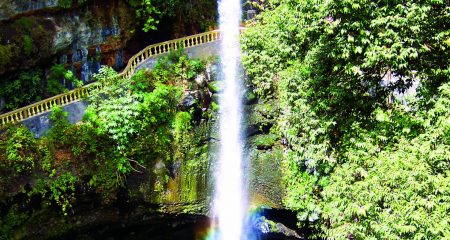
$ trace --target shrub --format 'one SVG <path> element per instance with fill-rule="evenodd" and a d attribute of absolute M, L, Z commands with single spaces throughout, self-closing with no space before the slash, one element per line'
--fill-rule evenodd
<path fill-rule="evenodd" d="M 7 137 L 5 149 L 5 154 L 6 156 L 4 164 L 8 167 L 12 169 L 17 173 L 30 172 L 35 166 L 37 155 L 37 143 L 32 133 L 24 126 L 20 125 L 20 126 L 11 127 L 11 128 L 7 130 Z"/>
<path fill-rule="evenodd" d="M 311 226 L 315 238 L 344 239 L 440 239 L 449 234 L 447 213 L 449 193 L 443 186 L 448 184 L 448 156 L 450 152 L 448 137 L 448 109 L 447 83 L 449 79 L 447 40 L 450 36 L 445 26 L 450 23 L 447 6 L 444 1 L 415 2 L 407 1 L 368 1 L 362 0 L 342 1 L 338 0 L 324 1 L 274 1 L 266 2 L 264 10 L 243 34 L 243 63 L 247 71 L 251 85 L 262 99 L 274 99 L 283 109 L 274 121 L 286 148 L 283 163 L 284 184 L 286 188 L 285 205 L 297 212 L 300 226 Z M 408 107 L 386 101 L 389 95 L 409 89 L 413 81 L 420 81 L 418 99 L 407 103 Z M 381 84 L 387 74 L 393 74 L 397 79 L 386 86 Z"/>
<path fill-rule="evenodd" d="M 39 69 L 34 69 L 30 70 L 19 71 L 18 75 L 14 76 L 12 81 L 6 83 L 0 87 L 0 96 L 4 98 L 5 102 L 4 108 L 7 110 L 13 110 L 31 103 L 40 100 L 42 95 L 41 86 L 41 81 L 43 77 L 42 71 Z"/>
<path fill-rule="evenodd" d="M 192 124 L 191 122 L 192 118 L 190 113 L 186 112 L 178 112 L 175 117 L 173 124 L 173 125 L 174 136 L 175 142 L 181 141 L 179 140 L 183 138 L 183 134 L 188 131 L 192 128 Z"/>
<path fill-rule="evenodd" d="M 9 44 L 3 45 L 4 44 L 0 44 L 0 71 L 4 71 L 6 67 L 14 57 L 13 45 Z"/>
<path fill-rule="evenodd" d="M 61 208 L 64 215 L 67 215 L 67 211 L 72 207 L 72 203 L 75 199 L 75 185 L 78 179 L 70 173 L 64 173 L 58 177 L 51 183 L 50 188 L 50 199 L 54 200 Z"/>
<path fill-rule="evenodd" d="M 72 1 L 74 0 L 58 0 L 58 6 L 62 8 L 70 8 L 72 5 Z"/>
<path fill-rule="evenodd" d="M 49 77 L 48 75 L 47 82 L 47 92 L 52 95 L 56 95 L 66 91 L 71 87 L 70 83 L 72 83 L 75 88 L 81 87 L 84 83 L 82 81 L 76 78 L 72 71 L 68 70 L 66 70 L 64 66 L 60 64 L 56 64 L 51 67 Z"/>
<path fill-rule="evenodd" d="M 65 75 L 65 71 L 66 71 L 63 65 L 58 64 L 51 67 L 50 72 L 47 79 L 47 92 L 52 95 L 56 95 L 61 93 L 65 91 L 66 89 L 62 83 L 61 83 L 64 79 Z"/>
<path fill-rule="evenodd" d="M 26 35 L 24 35 L 23 38 L 23 52 L 26 56 L 30 56 L 33 50 L 33 40 L 30 36 Z"/>
<path fill-rule="evenodd" d="M 53 142 L 59 145 L 70 144 L 72 142 L 68 142 L 66 136 L 66 131 L 70 126 L 70 124 L 67 117 L 68 113 L 64 111 L 63 111 L 62 107 L 58 106 L 52 106 L 52 111 L 50 116 L 50 120 L 52 125 L 52 127 L 49 132 L 48 136 L 52 141 Z"/>

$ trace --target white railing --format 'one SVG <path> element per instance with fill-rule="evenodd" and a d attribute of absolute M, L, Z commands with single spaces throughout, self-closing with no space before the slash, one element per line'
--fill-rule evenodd
<path fill-rule="evenodd" d="M 199 34 L 172 40 L 156 44 L 150 45 L 132 57 L 130 59 L 124 70 L 114 78 L 124 78 L 129 79 L 135 72 L 138 67 L 144 62 L 150 58 L 169 52 L 173 50 L 177 50 L 180 46 L 184 48 L 188 48 L 216 41 L 220 39 L 220 32 L 215 30 Z M 11 123 L 19 122 L 31 117 L 32 117 L 42 114 L 51 110 L 53 106 L 63 106 L 74 102 L 79 101 L 89 95 L 93 88 L 102 88 L 101 84 L 96 82 L 84 86 L 50 98 L 41 101 L 15 110 L 4 114 L 0 115 L 0 125 Z"/>

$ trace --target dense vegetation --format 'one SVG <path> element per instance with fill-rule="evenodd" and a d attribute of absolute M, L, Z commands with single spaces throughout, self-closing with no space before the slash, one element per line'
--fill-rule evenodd
<path fill-rule="evenodd" d="M 343 239 L 442 239 L 450 235 L 449 215 L 450 209 L 449 173 L 450 139 L 450 74 L 450 8 L 447 1 L 439 0 L 419 1 L 315 0 L 264 1 L 263 10 L 243 36 L 244 64 L 250 78 L 250 83 L 261 98 L 267 101 L 279 101 L 282 110 L 272 130 L 281 137 L 284 148 L 283 170 L 285 178 L 286 206 L 298 212 L 299 225 L 310 226 L 316 238 Z M 409 100 L 392 101 L 392 94 L 406 91 L 415 82 L 419 82 L 418 94 Z M 394 81 L 385 81 L 390 75 Z"/>
<path fill-rule="evenodd" d="M 0 96 L 5 102 L 0 111 L 11 111 L 37 101 L 65 92 L 69 89 L 82 86 L 83 82 L 75 77 L 72 71 L 66 70 L 64 66 L 60 64 L 56 64 L 51 67 L 46 76 L 40 67 L 33 68 L 28 70 L 22 70 L 17 72 L 17 73 L 6 76 L 0 80 Z"/>
<path fill-rule="evenodd" d="M 253 2 L 262 12 L 249 26 L 243 37 L 243 62 L 249 77 L 249 84 L 262 102 L 258 104 L 264 113 L 249 117 L 249 122 L 257 121 L 265 134 L 250 139 L 258 149 L 275 149 L 273 156 L 282 159 L 285 192 L 284 205 L 297 212 L 299 226 L 311 228 L 314 238 L 339 239 L 444 239 L 450 237 L 450 30 L 450 5 L 444 0 L 407 1 L 403 0 L 269 0 Z M 209 130 L 198 121 L 198 109 L 180 106 L 183 90 L 203 88 L 192 80 L 203 71 L 206 63 L 189 59 L 179 51 L 159 60 L 153 71 L 139 71 L 130 81 L 118 78 L 111 68 L 103 68 L 95 79 L 103 86 L 88 98 L 91 103 L 82 122 L 71 126 L 61 108 L 54 108 L 51 117 L 53 127 L 45 138 L 35 139 L 28 129 L 19 125 L 6 126 L 0 130 L 0 239 L 9 239 L 15 228 L 32 219 L 35 212 L 57 206 L 62 215 L 74 214 L 78 191 L 85 191 L 95 194 L 106 204 L 113 203 L 131 175 L 144 172 L 151 175 L 153 185 L 138 186 L 144 198 L 151 198 L 169 186 L 168 181 L 174 177 L 167 167 L 158 175 L 150 170 L 157 161 L 171 166 L 175 160 L 186 159 L 195 160 L 189 167 L 195 167 L 206 158 L 205 136 Z M 0 37 L 0 72 L 23 65 L 33 66 L 34 55 L 50 59 L 53 29 L 47 27 L 48 20 L 22 16 L 2 26 L 10 35 Z M 64 91 L 71 86 L 79 86 L 80 82 L 61 65 L 54 65 L 47 74 L 36 68 L 21 70 L 0 84 L 0 97 L 6 101 L 4 109 L 13 109 Z M 157 29 L 162 19 L 175 23 L 178 32 L 185 32 L 187 28 L 206 29 L 215 23 L 215 1 L 168 1 L 128 0 L 146 31 Z M 409 98 L 400 98 L 398 93 L 405 92 L 417 82 L 417 93 Z M 58 1 L 59 8 L 70 8 L 88 1 Z M 208 118 L 208 111 L 199 111 L 203 119 Z M 214 84 L 210 83 L 211 91 L 216 92 Z"/>
<path fill-rule="evenodd" d="M 66 113 L 59 107 L 54 107 L 50 117 L 53 126 L 45 137 L 37 140 L 28 129 L 21 125 L 6 126 L 0 133 L 0 216 L 0 239 L 10 239 L 17 227 L 28 221 L 33 221 L 33 215 L 37 212 L 50 207 L 60 209 L 61 214 L 70 215 L 74 213 L 73 205 L 77 203 L 77 195 L 81 192 L 99 195 L 102 202 L 107 205 L 115 201 L 120 190 L 126 189 L 125 185 L 128 177 L 133 174 L 137 174 L 141 177 L 150 175 L 150 180 L 141 182 L 142 186 L 133 190 L 138 191 L 146 201 L 154 203 L 159 201 L 155 193 L 167 188 L 168 181 L 175 176 L 168 169 L 175 161 L 183 163 L 192 161 L 188 167 L 193 168 L 205 161 L 205 149 L 203 142 L 207 133 L 205 123 L 196 122 L 194 118 L 196 113 L 194 106 L 184 107 L 179 104 L 184 90 L 198 88 L 194 81 L 195 76 L 205 70 L 205 61 L 188 59 L 180 50 L 158 60 L 153 71 L 144 70 L 139 72 L 129 80 L 117 78 L 117 73 L 109 67 L 102 68 L 96 78 L 103 87 L 92 93 L 88 100 L 91 102 L 82 122 L 73 125 L 68 122 Z M 194 183 L 190 182 L 192 189 L 177 190 L 181 196 L 191 201 L 197 197 Z M 161 161 L 166 166 L 157 176 L 153 171 L 153 166 Z M 26 205 L 21 205 L 8 195 L 18 192 Z M 192 170 L 191 175 L 184 178 L 192 179 L 197 171 Z M 173 201 L 176 196 L 162 196 L 163 197 Z M 40 206 L 28 207 L 33 203 L 40 202 Z M 209 115 L 204 111 L 203 120 Z M 191 132 L 191 128 L 196 128 L 196 132 Z"/>
<path fill-rule="evenodd" d="M 216 1 L 204 0 L 184 1 L 180 0 L 158 0 L 154 1 L 142 0 L 128 0 L 131 6 L 136 9 L 136 13 L 137 19 L 140 19 L 143 23 L 143 30 L 145 31 L 156 30 L 161 19 L 165 19 L 165 23 L 174 22 L 173 27 L 175 32 L 185 32 L 185 29 L 199 29 L 204 30 L 216 24 L 216 15 L 217 3 Z"/>
<path fill-rule="evenodd" d="M 44 58 L 50 57 L 52 50 L 52 40 L 55 30 L 49 27 L 50 23 L 48 19 L 37 18 L 33 17 L 21 17 L 21 18 L 14 20 L 10 23 L 4 21 L 0 22 L 0 28 L 2 35 L 0 38 L 0 73 L 4 73 L 9 68 L 17 68 L 18 66 L 28 64 L 28 65 L 35 64 L 37 59 L 32 56 L 38 55 Z"/>
<path fill-rule="evenodd" d="M 85 62 L 77 56 L 80 49 L 72 49 L 72 44 L 87 51 L 88 63 L 93 59 L 98 63 L 113 65 L 117 60 L 111 61 L 112 51 L 121 51 L 126 47 L 126 43 L 131 37 L 142 29 L 146 31 L 160 29 L 165 36 L 159 37 L 163 39 L 174 36 L 179 37 L 203 31 L 216 24 L 216 2 L 207 0 L 185 1 L 174 0 L 168 1 L 119 0 L 111 2 L 105 1 L 71 0 L 58 0 L 56 8 L 48 8 L 11 17 L 11 19 L 0 21 L 0 112 L 6 112 L 55 95 L 77 86 L 80 82 L 73 76 L 66 76 L 66 70 L 61 68 L 71 69 L 79 78 Z M 65 33 L 75 35 L 79 34 L 66 23 L 60 24 L 66 14 L 78 14 L 80 26 L 87 27 L 86 34 L 90 31 L 96 31 L 89 35 L 95 43 L 100 36 L 95 36 L 101 32 L 103 38 L 107 39 L 92 46 L 83 34 L 72 40 L 66 38 Z M 118 35 L 112 38 L 108 36 L 111 29 L 118 20 Z M 65 54 L 69 59 L 65 63 L 60 60 Z M 15 94 L 17 89 L 21 89 L 22 94 Z M 125 53 L 126 58 L 131 53 Z"/>

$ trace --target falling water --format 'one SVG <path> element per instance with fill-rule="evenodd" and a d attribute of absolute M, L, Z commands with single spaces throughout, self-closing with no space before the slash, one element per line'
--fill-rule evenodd
<path fill-rule="evenodd" d="M 245 212 L 245 208 L 242 163 L 241 116 L 242 111 L 241 100 L 241 83 L 239 77 L 240 44 L 239 40 L 241 13 L 241 9 L 240 0 L 219 0 L 220 28 L 222 36 L 220 55 L 223 75 L 223 93 L 219 101 L 220 107 L 220 129 L 221 143 L 219 165 L 216 174 L 216 187 L 214 203 L 214 215 L 217 222 L 218 233 L 215 238 L 218 240 L 240 240 L 243 236 L 243 225 Z"/>

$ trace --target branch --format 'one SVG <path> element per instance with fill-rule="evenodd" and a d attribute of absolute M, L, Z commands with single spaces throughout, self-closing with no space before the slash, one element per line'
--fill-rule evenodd
<path fill-rule="evenodd" d="M 142 168 L 147 170 L 147 168 L 146 167 L 142 165 L 138 162 L 132 159 L 130 159 L 128 160 L 135 163 Z"/>

